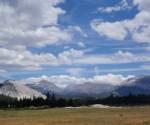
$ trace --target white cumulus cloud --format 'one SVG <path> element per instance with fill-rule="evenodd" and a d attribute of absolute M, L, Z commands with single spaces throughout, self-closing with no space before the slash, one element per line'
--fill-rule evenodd
<path fill-rule="evenodd" d="M 127 0 L 122 0 L 120 3 L 114 6 L 106 7 L 102 7 L 98 8 L 97 12 L 98 11 L 99 12 L 103 12 L 108 13 L 115 12 L 123 10 L 130 9 L 131 7 L 129 5 Z"/>
<path fill-rule="evenodd" d="M 134 41 L 141 43 L 146 43 L 150 44 L 150 11 L 149 7 L 150 5 L 150 1 L 148 0 L 133 0 L 133 4 L 138 7 L 139 12 L 137 13 L 133 19 L 126 19 L 122 21 L 116 21 L 112 22 L 99 20 L 94 20 L 91 22 L 91 26 L 93 30 L 97 32 L 100 36 L 105 36 L 112 39 L 117 40 L 125 40 L 126 37 L 130 35 Z"/>
<path fill-rule="evenodd" d="M 49 44 L 53 44 L 57 42 L 64 41 L 69 41 L 71 38 L 71 36 L 67 30 L 68 29 L 61 29 L 58 25 L 59 16 L 66 13 L 65 12 L 65 11 L 59 7 L 55 6 L 62 2 L 64 1 L 62 0 L 14 0 L 13 2 L 9 0 L 3 1 L 1 0 L 0 3 L 0 32 L 0 46 L 8 48 L 12 48 L 12 45 L 15 49 L 15 46 L 32 47 L 41 47 Z"/>

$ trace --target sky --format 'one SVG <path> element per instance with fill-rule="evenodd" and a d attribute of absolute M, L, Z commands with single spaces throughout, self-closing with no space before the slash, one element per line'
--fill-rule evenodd
<path fill-rule="evenodd" d="M 63 80 L 69 79 L 78 81 L 78 79 L 93 79 L 91 80 L 100 79 L 110 79 L 115 81 L 133 76 L 141 76 L 150 74 L 150 0 L 79 0 L 81 1 L 73 0 L 0 0 L 0 80 L 13 79 L 18 79 L 16 80 L 25 79 L 32 80 L 44 78 L 60 82 L 64 82 Z"/>

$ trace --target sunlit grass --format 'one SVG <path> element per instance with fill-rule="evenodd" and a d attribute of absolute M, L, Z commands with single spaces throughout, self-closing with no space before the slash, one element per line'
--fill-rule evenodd
<path fill-rule="evenodd" d="M 59 109 L 54 109 L 36 110 L 31 110 L 5 111 L 0 111 L 0 125 L 150 125 L 150 107 L 139 108 L 135 108 L 132 107 L 128 108 L 110 108 L 106 109 L 94 108 L 88 108 L 68 109 L 63 108 Z"/>

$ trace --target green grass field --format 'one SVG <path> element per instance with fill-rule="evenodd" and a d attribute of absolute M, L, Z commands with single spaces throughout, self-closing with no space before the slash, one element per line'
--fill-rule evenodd
<path fill-rule="evenodd" d="M 106 109 L 96 108 L 88 108 L 68 109 L 64 109 L 66 108 L 59 109 L 55 109 L 35 110 L 27 110 L 7 111 L 0 111 L 0 125 L 150 125 L 150 107 L 139 108 L 133 107 L 135 108 L 132 107 L 128 108 L 117 108 L 109 109 L 111 108 Z"/>

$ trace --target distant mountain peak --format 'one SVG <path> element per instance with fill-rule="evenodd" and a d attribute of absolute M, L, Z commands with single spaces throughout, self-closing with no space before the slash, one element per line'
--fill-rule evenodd
<path fill-rule="evenodd" d="M 15 80 L 9 79 L 4 81 L 5 85 L 7 83 L 15 83 L 17 81 Z"/>
<path fill-rule="evenodd" d="M 117 93 L 122 96 L 127 95 L 129 95 L 131 93 L 135 95 L 142 94 L 150 94 L 150 76 L 142 76 L 144 77 L 139 77 L 131 78 L 127 80 L 124 81 L 122 85 L 121 85 L 116 89 L 116 93 Z"/>
<path fill-rule="evenodd" d="M 13 97 L 20 99 L 21 98 L 27 98 L 40 97 L 45 98 L 47 97 L 37 91 L 32 89 L 28 87 L 24 84 L 14 80 L 7 80 L 3 82 L 0 87 L 0 94 L 1 94 Z"/>
<path fill-rule="evenodd" d="M 55 94 L 59 93 L 61 90 L 56 84 L 51 82 L 47 80 L 42 80 L 37 83 L 29 84 L 28 83 L 29 88 L 30 86 L 31 88 L 36 90 L 44 94 L 50 93 L 53 94 L 51 93 Z"/>

